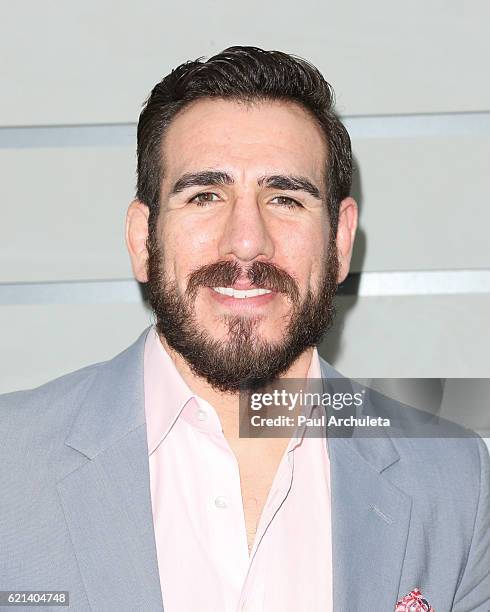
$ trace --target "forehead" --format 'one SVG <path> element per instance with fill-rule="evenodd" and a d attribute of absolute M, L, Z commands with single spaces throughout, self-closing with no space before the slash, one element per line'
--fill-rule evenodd
<path fill-rule="evenodd" d="M 163 139 L 162 146 L 165 179 L 171 180 L 181 173 L 209 168 L 221 168 L 243 179 L 270 172 L 292 172 L 311 177 L 319 182 L 323 180 L 327 151 L 324 134 L 311 115 L 300 104 L 280 101 L 266 101 L 248 104 L 222 99 L 209 98 L 196 101 L 183 109 L 172 121 Z"/>

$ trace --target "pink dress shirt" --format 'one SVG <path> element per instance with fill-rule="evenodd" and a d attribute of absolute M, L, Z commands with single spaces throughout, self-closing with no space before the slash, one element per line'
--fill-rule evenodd
<path fill-rule="evenodd" d="M 280 463 L 260 519 L 253 547 L 249 555 L 241 494 L 239 468 L 235 456 L 224 437 L 218 415 L 210 404 L 193 393 L 183 380 L 153 327 L 146 338 L 144 361 L 145 406 L 148 441 L 151 496 L 158 563 L 165 612 L 332 612 L 332 596 L 330 466 L 324 438 L 292 438 Z M 321 371 L 316 348 L 307 376 L 321 378 Z"/>

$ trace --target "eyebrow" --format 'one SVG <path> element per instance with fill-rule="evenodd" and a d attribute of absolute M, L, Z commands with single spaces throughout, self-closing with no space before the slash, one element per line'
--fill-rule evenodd
<path fill-rule="evenodd" d="M 225 171 L 205 170 L 200 172 L 187 173 L 183 175 L 175 182 L 169 195 L 171 196 L 177 194 L 190 187 L 198 186 L 217 185 L 230 185 L 234 184 L 234 180 L 232 176 Z M 297 191 L 305 191 L 317 199 L 322 200 L 320 191 L 316 185 L 305 177 L 292 175 L 268 175 L 257 178 L 257 185 L 284 190 Z"/>
<path fill-rule="evenodd" d="M 259 187 L 264 185 L 268 187 L 284 190 L 299 191 L 305 191 L 317 199 L 321 200 L 321 196 L 320 191 L 310 180 L 305 177 L 288 175 L 273 175 L 269 176 L 265 176 L 258 179 Z"/>

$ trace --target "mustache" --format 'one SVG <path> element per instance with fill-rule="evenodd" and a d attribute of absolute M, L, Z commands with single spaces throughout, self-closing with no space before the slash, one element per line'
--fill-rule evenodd
<path fill-rule="evenodd" d="M 245 273 L 250 283 L 256 287 L 286 294 L 290 297 L 293 303 L 299 303 L 299 290 L 296 282 L 292 276 L 271 262 L 256 261 L 244 269 L 237 261 L 220 261 L 205 265 L 191 272 L 188 276 L 188 284 L 186 292 L 190 298 L 195 298 L 199 287 L 204 286 L 208 287 L 231 286 Z"/>

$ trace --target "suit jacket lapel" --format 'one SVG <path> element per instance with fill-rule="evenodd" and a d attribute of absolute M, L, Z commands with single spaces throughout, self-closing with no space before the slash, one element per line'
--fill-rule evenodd
<path fill-rule="evenodd" d="M 163 610 L 154 535 L 150 493 L 148 455 L 144 409 L 143 358 L 146 329 L 136 343 L 112 360 L 100 366 L 94 382 L 82 404 L 65 444 L 82 454 L 81 465 L 58 482 L 58 490 L 73 545 L 92 610 L 124 609 Z"/>
<path fill-rule="evenodd" d="M 353 612 L 359 610 L 394 610 L 398 594 L 409 529 L 412 501 L 410 497 L 391 483 L 388 477 L 390 467 L 399 460 L 399 456 L 391 440 L 381 431 L 376 437 L 326 438 L 330 461 L 332 510 L 333 582 L 334 612 Z M 341 375 L 321 359 L 323 379 Z"/>

